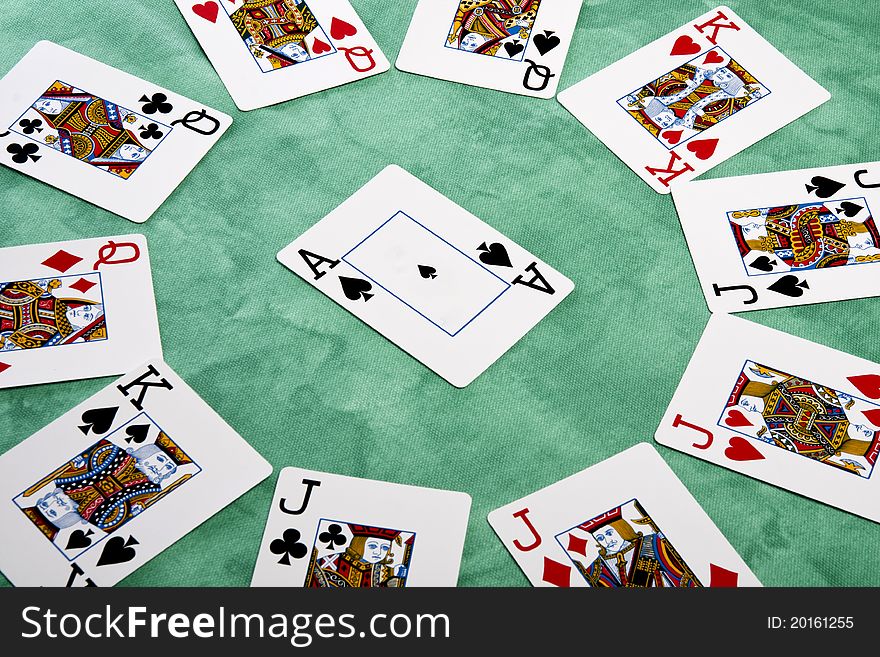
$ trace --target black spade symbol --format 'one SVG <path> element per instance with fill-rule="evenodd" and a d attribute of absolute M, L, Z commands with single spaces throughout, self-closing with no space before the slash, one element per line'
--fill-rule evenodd
<path fill-rule="evenodd" d="M 71 533 L 65 549 L 69 550 L 74 549 L 80 549 L 88 547 L 92 544 L 92 540 L 90 537 L 95 533 L 90 529 L 84 533 L 83 531 L 78 529 Z"/>
<path fill-rule="evenodd" d="M 78 428 L 87 436 L 90 431 L 95 434 L 101 434 L 105 433 L 109 430 L 118 411 L 118 407 L 92 409 L 82 413 L 81 420 L 85 423 Z"/>
<path fill-rule="evenodd" d="M 783 295 L 795 298 L 803 296 L 805 289 L 810 289 L 806 280 L 800 281 L 797 276 L 791 275 L 787 275 L 782 277 L 767 289 Z"/>
<path fill-rule="evenodd" d="M 427 279 L 433 279 L 437 278 L 437 273 L 435 268 L 430 266 L 424 265 L 418 265 L 418 270 L 422 278 Z"/>
<path fill-rule="evenodd" d="M 480 253 L 479 258 L 482 262 L 489 265 L 507 267 L 512 267 L 512 263 L 505 247 L 499 243 L 493 243 L 489 246 L 484 242 L 477 249 L 483 253 Z"/>
<path fill-rule="evenodd" d="M 344 293 L 347 298 L 353 301 L 359 301 L 362 297 L 365 303 L 367 301 L 375 295 L 367 293 L 372 289 L 372 284 L 364 280 L 340 276 L 339 279 Z"/>

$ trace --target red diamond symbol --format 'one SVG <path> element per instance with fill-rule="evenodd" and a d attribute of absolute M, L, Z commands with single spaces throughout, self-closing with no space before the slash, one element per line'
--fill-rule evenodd
<path fill-rule="evenodd" d="M 3 362 L 0 362 L 0 373 L 2 373 L 11 367 L 12 366 L 8 364 Z"/>
<path fill-rule="evenodd" d="M 87 280 L 81 277 L 76 283 L 69 286 L 73 289 L 83 293 L 84 294 L 96 285 L 96 283 Z"/>
<path fill-rule="evenodd" d="M 569 534 L 568 550 L 582 555 L 586 557 L 586 549 L 588 542 L 586 539 L 575 536 L 576 535 Z"/>
<path fill-rule="evenodd" d="M 738 581 L 738 573 L 710 563 L 710 587 L 737 587 Z"/>
<path fill-rule="evenodd" d="M 570 586 L 570 575 L 571 567 L 544 556 L 544 568 L 542 577 L 544 581 L 558 587 L 564 587 L 566 588 Z"/>
<path fill-rule="evenodd" d="M 75 265 L 82 261 L 83 259 L 67 252 L 63 250 L 60 250 L 40 264 L 55 269 L 60 272 L 65 272 Z"/>

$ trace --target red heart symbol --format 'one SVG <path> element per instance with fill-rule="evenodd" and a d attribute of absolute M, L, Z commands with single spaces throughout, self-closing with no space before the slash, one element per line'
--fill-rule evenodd
<path fill-rule="evenodd" d="M 676 131 L 667 131 L 662 134 L 663 138 L 667 140 L 671 145 L 677 144 L 680 140 L 682 136 L 683 132 L 681 129 Z"/>
<path fill-rule="evenodd" d="M 685 35 L 680 37 L 676 40 L 670 53 L 671 56 L 684 55 L 693 55 L 699 53 L 701 49 L 700 46 L 689 36 Z"/>
<path fill-rule="evenodd" d="M 869 422 L 875 426 L 880 427 L 880 409 L 873 409 L 869 410 L 863 411 L 863 414 Z M 0 367 L 2 367 L 2 363 L 0 363 Z"/>
<path fill-rule="evenodd" d="M 847 379 L 863 394 L 872 399 L 880 399 L 880 375 L 872 374 L 850 377 Z"/>
<path fill-rule="evenodd" d="M 218 15 L 219 5 L 212 0 L 203 4 L 196 4 L 192 6 L 193 12 L 200 17 L 209 21 L 215 24 Z"/>
<path fill-rule="evenodd" d="M 317 55 L 322 54 L 331 50 L 331 46 L 328 44 L 317 38 L 316 38 L 313 44 L 313 53 Z"/>
<path fill-rule="evenodd" d="M 335 40 L 341 40 L 348 36 L 354 36 L 357 32 L 356 28 L 352 25 L 336 17 L 334 17 L 331 22 L 331 37 Z"/>
<path fill-rule="evenodd" d="M 740 427 L 753 426 L 753 425 L 742 412 L 737 409 L 731 409 L 729 412 L 725 422 L 728 426 L 735 427 Z"/>
<path fill-rule="evenodd" d="M 703 63 L 706 64 L 723 63 L 724 59 L 717 51 L 710 51 L 707 55 Z"/>
<path fill-rule="evenodd" d="M 687 149 L 691 152 L 698 158 L 702 160 L 708 160 L 714 153 L 718 144 L 718 139 L 704 139 L 702 140 L 692 141 L 687 145 Z"/>
<path fill-rule="evenodd" d="M 724 453 L 728 458 L 734 461 L 744 461 L 761 460 L 765 458 L 763 454 L 749 441 L 740 437 L 736 436 L 729 439 L 729 446 Z"/>

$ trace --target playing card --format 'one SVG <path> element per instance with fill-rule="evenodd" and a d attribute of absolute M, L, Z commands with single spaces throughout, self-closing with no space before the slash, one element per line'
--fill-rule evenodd
<path fill-rule="evenodd" d="M 826 102 L 831 95 L 779 52 L 729 8 L 722 5 L 559 94 L 559 102 L 658 193 L 669 193 L 671 184 L 694 178 Z"/>
<path fill-rule="evenodd" d="M 713 315 L 656 434 L 656 441 L 686 453 L 875 521 L 880 521 L 880 479 L 873 474 L 880 449 L 880 365 L 729 315 Z"/>
<path fill-rule="evenodd" d="M 178 7 L 238 107 L 245 111 L 268 106 L 386 72 L 391 66 L 348 0 L 208 0 L 201 4 L 193 0 L 175 0 Z"/>
<path fill-rule="evenodd" d="M 0 163 L 140 224 L 147 220 L 204 156 L 231 124 L 232 118 L 186 98 L 53 43 L 40 41 L 0 82 Z"/>
<path fill-rule="evenodd" d="M 65 414 L 0 457 L 0 523 L 4 529 L 0 547 L 0 569 L 15 586 L 107 586 L 114 585 L 271 474 L 271 467 L 162 361 L 155 360 L 141 366 Z"/>
<path fill-rule="evenodd" d="M 488 516 L 490 524 L 534 586 L 619 588 L 671 587 L 676 588 L 761 586 L 759 581 L 653 447 L 645 442 L 609 459 L 492 512 Z"/>
<path fill-rule="evenodd" d="M 146 238 L 141 235 L 125 235 L 0 249 L 0 389 L 19 386 L 122 374 L 151 358 L 161 358 L 162 354 Z"/>
<path fill-rule="evenodd" d="M 280 473 L 251 586 L 288 586 L 312 588 L 370 588 L 375 587 L 456 586 L 471 502 L 467 494 L 341 476 L 289 467 Z"/>
<path fill-rule="evenodd" d="M 417 7 L 396 64 L 399 70 L 480 87 L 548 99 L 554 97 L 581 7 L 581 0 L 421 0 Z"/>
<path fill-rule="evenodd" d="M 880 295 L 880 234 L 875 213 L 880 207 L 880 163 L 868 163 L 682 183 L 673 188 L 673 197 L 710 310 L 714 312 L 731 312 L 783 307 Z"/>
<path fill-rule="evenodd" d="M 526 334 L 573 290 L 573 282 L 398 166 L 389 166 L 330 214 L 278 254 L 279 261 L 458 388 L 466 386 Z"/>

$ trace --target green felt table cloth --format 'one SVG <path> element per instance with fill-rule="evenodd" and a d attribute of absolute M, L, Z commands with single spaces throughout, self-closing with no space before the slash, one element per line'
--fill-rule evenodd
<path fill-rule="evenodd" d="M 288 465 L 380 480 L 465 491 L 474 499 L 460 577 L 462 586 L 522 586 L 528 583 L 486 521 L 487 512 L 652 437 L 709 316 L 670 197 L 654 193 L 558 104 L 404 74 L 398 70 L 263 110 L 239 113 L 171 0 L 4 3 L 0 29 L 0 72 L 5 72 L 40 39 L 52 40 L 233 115 L 232 128 L 146 224 L 139 226 L 6 168 L 0 169 L 0 247 L 140 232 L 148 237 L 166 361 L 275 467 L 274 475 L 124 580 L 123 585 L 241 586 L 249 583 L 278 471 Z M 577 288 L 558 308 L 468 388 L 457 390 L 276 262 L 275 254 L 390 163 L 399 164 L 573 279 Z M 765 37 L 833 94 L 830 102 L 702 176 L 706 178 L 877 160 L 880 12 L 861 0 L 734 1 L 730 6 Z M 659 446 L 659 451 L 765 585 L 880 585 L 880 525 Z M 564 89 L 715 6 L 710 0 L 586 0 L 559 87 Z M 746 318 L 880 362 L 880 301 L 869 299 L 746 314 Z M 109 378 L 0 391 L 0 451 L 7 450 L 114 380 Z M 395 60 L 417 1 L 354 0 L 353 4 L 390 60 Z"/>

